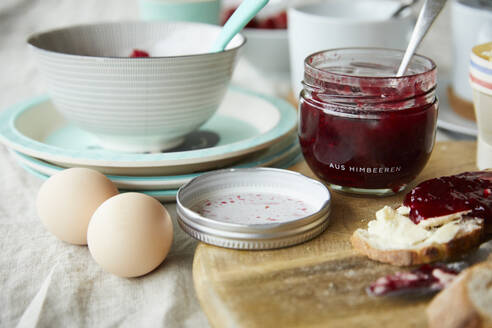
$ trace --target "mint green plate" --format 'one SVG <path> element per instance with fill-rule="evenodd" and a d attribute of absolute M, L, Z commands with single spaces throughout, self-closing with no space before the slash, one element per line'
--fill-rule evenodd
<path fill-rule="evenodd" d="M 257 154 L 250 156 L 243 160 L 235 164 L 231 168 L 275 167 L 282 168 L 285 163 L 290 161 L 297 157 L 300 153 L 299 143 L 295 134 L 291 135 L 280 142 Z M 138 190 L 145 190 L 174 189 L 178 188 L 204 172 L 179 175 L 157 176 L 128 176 L 106 175 L 119 189 Z M 45 175 L 50 176 L 64 169 L 63 168 L 15 151 L 11 149 L 11 153 L 17 161 L 23 165 Z"/>
<path fill-rule="evenodd" d="M 189 135 L 182 148 L 160 153 L 122 153 L 104 149 L 99 146 L 94 136 L 70 124 L 56 111 L 54 106 L 47 96 L 38 97 L 12 107 L 0 113 L 0 141 L 10 148 L 20 153 L 49 162 L 61 167 L 89 167 L 106 174 L 119 175 L 168 175 L 185 174 L 218 168 L 230 165 L 254 153 L 267 148 L 283 139 L 295 131 L 297 120 L 296 110 L 284 100 L 250 91 L 237 87 L 231 87 L 218 111 L 210 120 L 197 131 Z"/>
<path fill-rule="evenodd" d="M 160 201 L 165 202 L 174 202 L 176 199 L 176 195 L 179 189 L 165 189 L 163 190 L 135 190 L 138 192 L 146 194 L 155 198 Z M 292 158 L 290 158 L 282 161 L 278 163 L 277 168 L 288 168 L 296 164 L 303 159 L 303 155 L 299 153 Z M 42 173 L 20 161 L 19 162 L 20 166 L 24 168 L 28 172 L 33 175 L 38 177 L 43 180 L 48 179 L 50 175 Z M 120 193 L 121 192 L 135 191 L 133 190 L 126 190 L 120 189 Z"/>

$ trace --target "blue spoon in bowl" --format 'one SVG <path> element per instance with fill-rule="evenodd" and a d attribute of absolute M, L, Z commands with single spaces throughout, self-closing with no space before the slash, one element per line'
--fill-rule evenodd
<path fill-rule="evenodd" d="M 222 29 L 220 33 L 211 50 L 211 52 L 220 52 L 224 50 L 228 44 L 236 34 L 240 32 L 246 25 L 270 0 L 244 0 L 241 4 L 235 11 L 225 24 Z"/>

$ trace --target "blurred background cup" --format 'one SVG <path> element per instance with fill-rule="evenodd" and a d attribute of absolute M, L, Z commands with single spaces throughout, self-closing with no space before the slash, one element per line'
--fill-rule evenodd
<path fill-rule="evenodd" d="M 460 100 L 470 103 L 470 109 L 471 111 L 472 93 L 472 89 L 468 81 L 470 54 L 474 45 L 492 41 L 492 0 L 453 0 L 451 9 L 452 39 L 453 48 L 452 53 L 453 57 L 452 96 L 459 98 L 451 103 L 461 104 Z"/>
<path fill-rule="evenodd" d="M 271 30 L 261 29 L 257 29 L 247 28 L 243 32 L 247 39 L 247 42 L 241 55 L 259 71 L 265 73 L 269 78 L 286 79 L 288 80 L 289 76 L 289 53 L 287 31 L 286 29 Z"/>
<path fill-rule="evenodd" d="M 139 0 L 139 5 L 140 17 L 145 20 L 151 21 L 155 20 L 168 21 L 180 21 L 197 22 L 213 24 L 219 24 L 221 0 Z"/>
<path fill-rule="evenodd" d="M 304 60 L 308 55 L 322 50 L 349 47 L 379 47 L 401 49 L 405 49 L 415 22 L 411 9 L 404 10 L 396 19 L 391 17 L 399 6 L 399 2 L 388 0 L 327 0 L 321 3 L 302 5 L 290 8 L 288 12 L 291 79 L 292 86 L 296 99 L 302 88 L 301 81 L 303 80 Z"/>
<path fill-rule="evenodd" d="M 288 81 L 290 77 L 289 73 L 290 67 L 288 42 L 287 27 L 287 16 L 286 11 L 291 2 L 290 0 L 270 0 L 268 4 L 248 23 L 242 33 L 246 36 L 247 42 L 242 50 L 241 55 L 256 71 L 269 79 L 280 81 Z M 223 12 L 221 21 L 224 23 L 241 3 L 243 0 L 223 0 L 222 5 Z"/>
<path fill-rule="evenodd" d="M 472 91 L 478 130 L 477 165 L 479 169 L 483 169 L 492 168 L 492 42 L 483 44 L 472 47 L 471 55 L 471 59 L 469 67 L 469 80 Z"/>

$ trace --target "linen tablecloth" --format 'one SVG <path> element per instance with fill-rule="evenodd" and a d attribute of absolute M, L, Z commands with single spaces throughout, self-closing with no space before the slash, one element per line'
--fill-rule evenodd
<path fill-rule="evenodd" d="M 193 287 L 192 274 L 192 261 L 196 242 L 181 231 L 175 221 L 175 204 L 165 204 L 173 217 L 175 230 L 172 249 L 165 261 L 157 270 L 146 276 L 134 279 L 123 279 L 104 272 L 91 258 L 87 247 L 69 245 L 58 240 L 44 229 L 36 214 L 35 205 L 36 194 L 42 182 L 21 169 L 4 146 L 0 147 L 0 327 L 108 327 L 112 326 L 133 327 L 207 327 L 208 323 L 197 301 Z M 85 0 L 81 1 L 67 0 L 1 0 L 0 5 L 0 110 L 31 97 L 45 93 L 45 88 L 38 74 L 25 42 L 28 35 L 35 32 L 67 25 L 90 22 L 139 19 L 136 0 Z M 424 43 L 421 52 L 435 59 L 440 67 L 447 68 L 450 64 L 449 8 L 444 12 Z M 234 78 L 237 83 L 271 93 L 285 92 L 285 88 L 271 83 L 244 63 L 240 63 Z M 437 139 L 449 139 L 444 134 L 440 133 Z"/>

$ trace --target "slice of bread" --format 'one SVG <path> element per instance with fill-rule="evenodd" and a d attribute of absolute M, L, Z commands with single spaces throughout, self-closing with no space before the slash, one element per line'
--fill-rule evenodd
<path fill-rule="evenodd" d="M 472 266 L 464 271 L 446 288 L 437 295 L 428 306 L 427 311 L 427 315 L 429 327 L 456 328 L 468 327 L 479 328 L 492 327 L 492 262 L 486 262 Z"/>
<path fill-rule="evenodd" d="M 480 245 L 484 231 L 484 220 L 477 218 L 466 217 L 463 213 L 450 217 L 446 220 L 435 219 L 436 225 L 432 226 L 427 223 L 423 225 L 416 225 L 407 217 L 408 211 L 401 208 L 396 210 L 386 207 L 376 213 L 377 219 L 369 222 L 368 229 L 359 229 L 354 232 L 350 240 L 353 247 L 361 253 L 374 260 L 399 266 L 408 266 L 447 260 L 455 258 L 476 248 Z"/>

